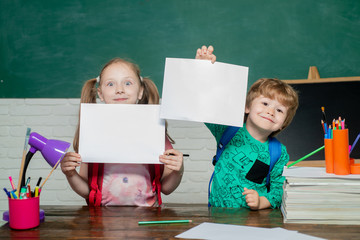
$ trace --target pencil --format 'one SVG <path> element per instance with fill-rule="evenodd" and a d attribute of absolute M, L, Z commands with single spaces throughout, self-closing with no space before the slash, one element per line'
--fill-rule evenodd
<path fill-rule="evenodd" d="M 141 221 L 137 223 L 140 225 L 157 224 L 163 224 L 180 223 L 190 223 L 193 221 L 191 220 L 165 220 L 161 221 Z"/>
<path fill-rule="evenodd" d="M 288 168 L 307 158 L 313 155 L 321 150 L 325 148 L 325 146 L 323 146 L 319 148 L 310 153 L 296 161 L 286 167 Z"/>
<path fill-rule="evenodd" d="M 327 122 L 326 117 L 325 111 L 325 107 L 321 107 L 323 117 L 323 121 L 326 122 Z"/>

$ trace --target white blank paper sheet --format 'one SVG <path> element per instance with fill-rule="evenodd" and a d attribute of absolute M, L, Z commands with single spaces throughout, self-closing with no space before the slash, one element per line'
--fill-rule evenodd
<path fill-rule="evenodd" d="M 119 163 L 139 163 L 146 164 L 159 163 L 159 155 L 163 154 L 165 147 L 165 121 L 159 118 L 160 105 L 118 104 L 81 104 L 80 130 L 79 147 L 79 152 L 84 162 Z"/>
<path fill-rule="evenodd" d="M 177 238 L 192 239 L 199 239 L 222 240 L 237 240 L 241 239 L 258 240 L 299 240 L 324 240 L 324 239 L 303 234 L 299 233 L 296 231 L 287 230 L 282 228 L 265 228 L 244 226 L 238 225 L 224 224 L 212 223 L 204 222 L 174 237 Z"/>
<path fill-rule="evenodd" d="M 243 126 L 243 122 L 248 78 L 248 67 L 239 66 L 235 65 L 218 62 L 212 63 L 206 60 L 167 58 L 166 60 L 165 67 L 160 117 L 166 119 L 182 120 L 212 123 L 234 126 Z"/>

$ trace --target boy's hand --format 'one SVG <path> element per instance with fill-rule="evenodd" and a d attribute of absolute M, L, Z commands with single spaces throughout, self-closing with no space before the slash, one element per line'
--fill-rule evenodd
<path fill-rule="evenodd" d="M 82 160 L 80 154 L 73 152 L 67 152 L 61 162 L 61 169 L 63 173 L 67 176 L 70 176 L 74 174 L 76 170 L 75 171 L 76 167 L 80 166 Z"/>
<path fill-rule="evenodd" d="M 183 155 L 180 151 L 173 149 L 169 149 L 165 151 L 164 154 L 159 156 L 159 161 L 165 164 L 165 167 L 169 168 L 170 170 L 177 171 L 183 171 Z"/>
<path fill-rule="evenodd" d="M 212 63 L 215 63 L 216 59 L 216 57 L 213 53 L 214 49 L 213 46 L 210 45 L 209 47 L 204 46 L 203 45 L 201 49 L 197 49 L 196 56 L 195 58 L 198 59 L 207 60 L 211 60 Z"/>
<path fill-rule="evenodd" d="M 246 195 L 245 198 L 247 204 L 250 208 L 252 210 L 258 210 L 260 205 L 260 198 L 258 192 L 254 190 L 250 189 L 244 188 L 244 193 L 243 191 L 242 195 Z"/>

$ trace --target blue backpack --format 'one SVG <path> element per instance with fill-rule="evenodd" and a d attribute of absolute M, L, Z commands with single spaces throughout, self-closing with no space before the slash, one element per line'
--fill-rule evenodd
<path fill-rule="evenodd" d="M 276 163 L 280 157 L 281 155 L 281 143 L 275 138 L 270 136 L 269 141 L 270 163 L 269 171 L 267 175 L 266 182 L 266 186 L 269 193 L 270 187 L 270 173 Z M 212 162 L 214 166 L 215 166 L 226 146 L 235 135 L 239 129 L 239 127 L 228 126 L 224 132 L 218 144 L 216 154 L 213 158 Z M 208 193 L 208 199 L 210 199 L 210 193 L 211 185 L 214 173 L 215 172 L 213 172 L 209 182 Z M 208 200 L 208 204 L 209 208 L 211 206 L 209 201 Z"/>

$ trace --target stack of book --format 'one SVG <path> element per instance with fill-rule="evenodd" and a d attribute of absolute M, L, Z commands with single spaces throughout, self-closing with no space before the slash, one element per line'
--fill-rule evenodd
<path fill-rule="evenodd" d="M 352 174 L 343 176 L 326 173 L 325 168 L 309 167 L 296 167 L 286 168 L 285 166 L 283 174 L 286 179 L 283 189 L 284 191 L 281 209 L 285 223 L 300 223 L 323 224 L 337 224 L 360 225 L 360 175 L 356 175 Z"/>

